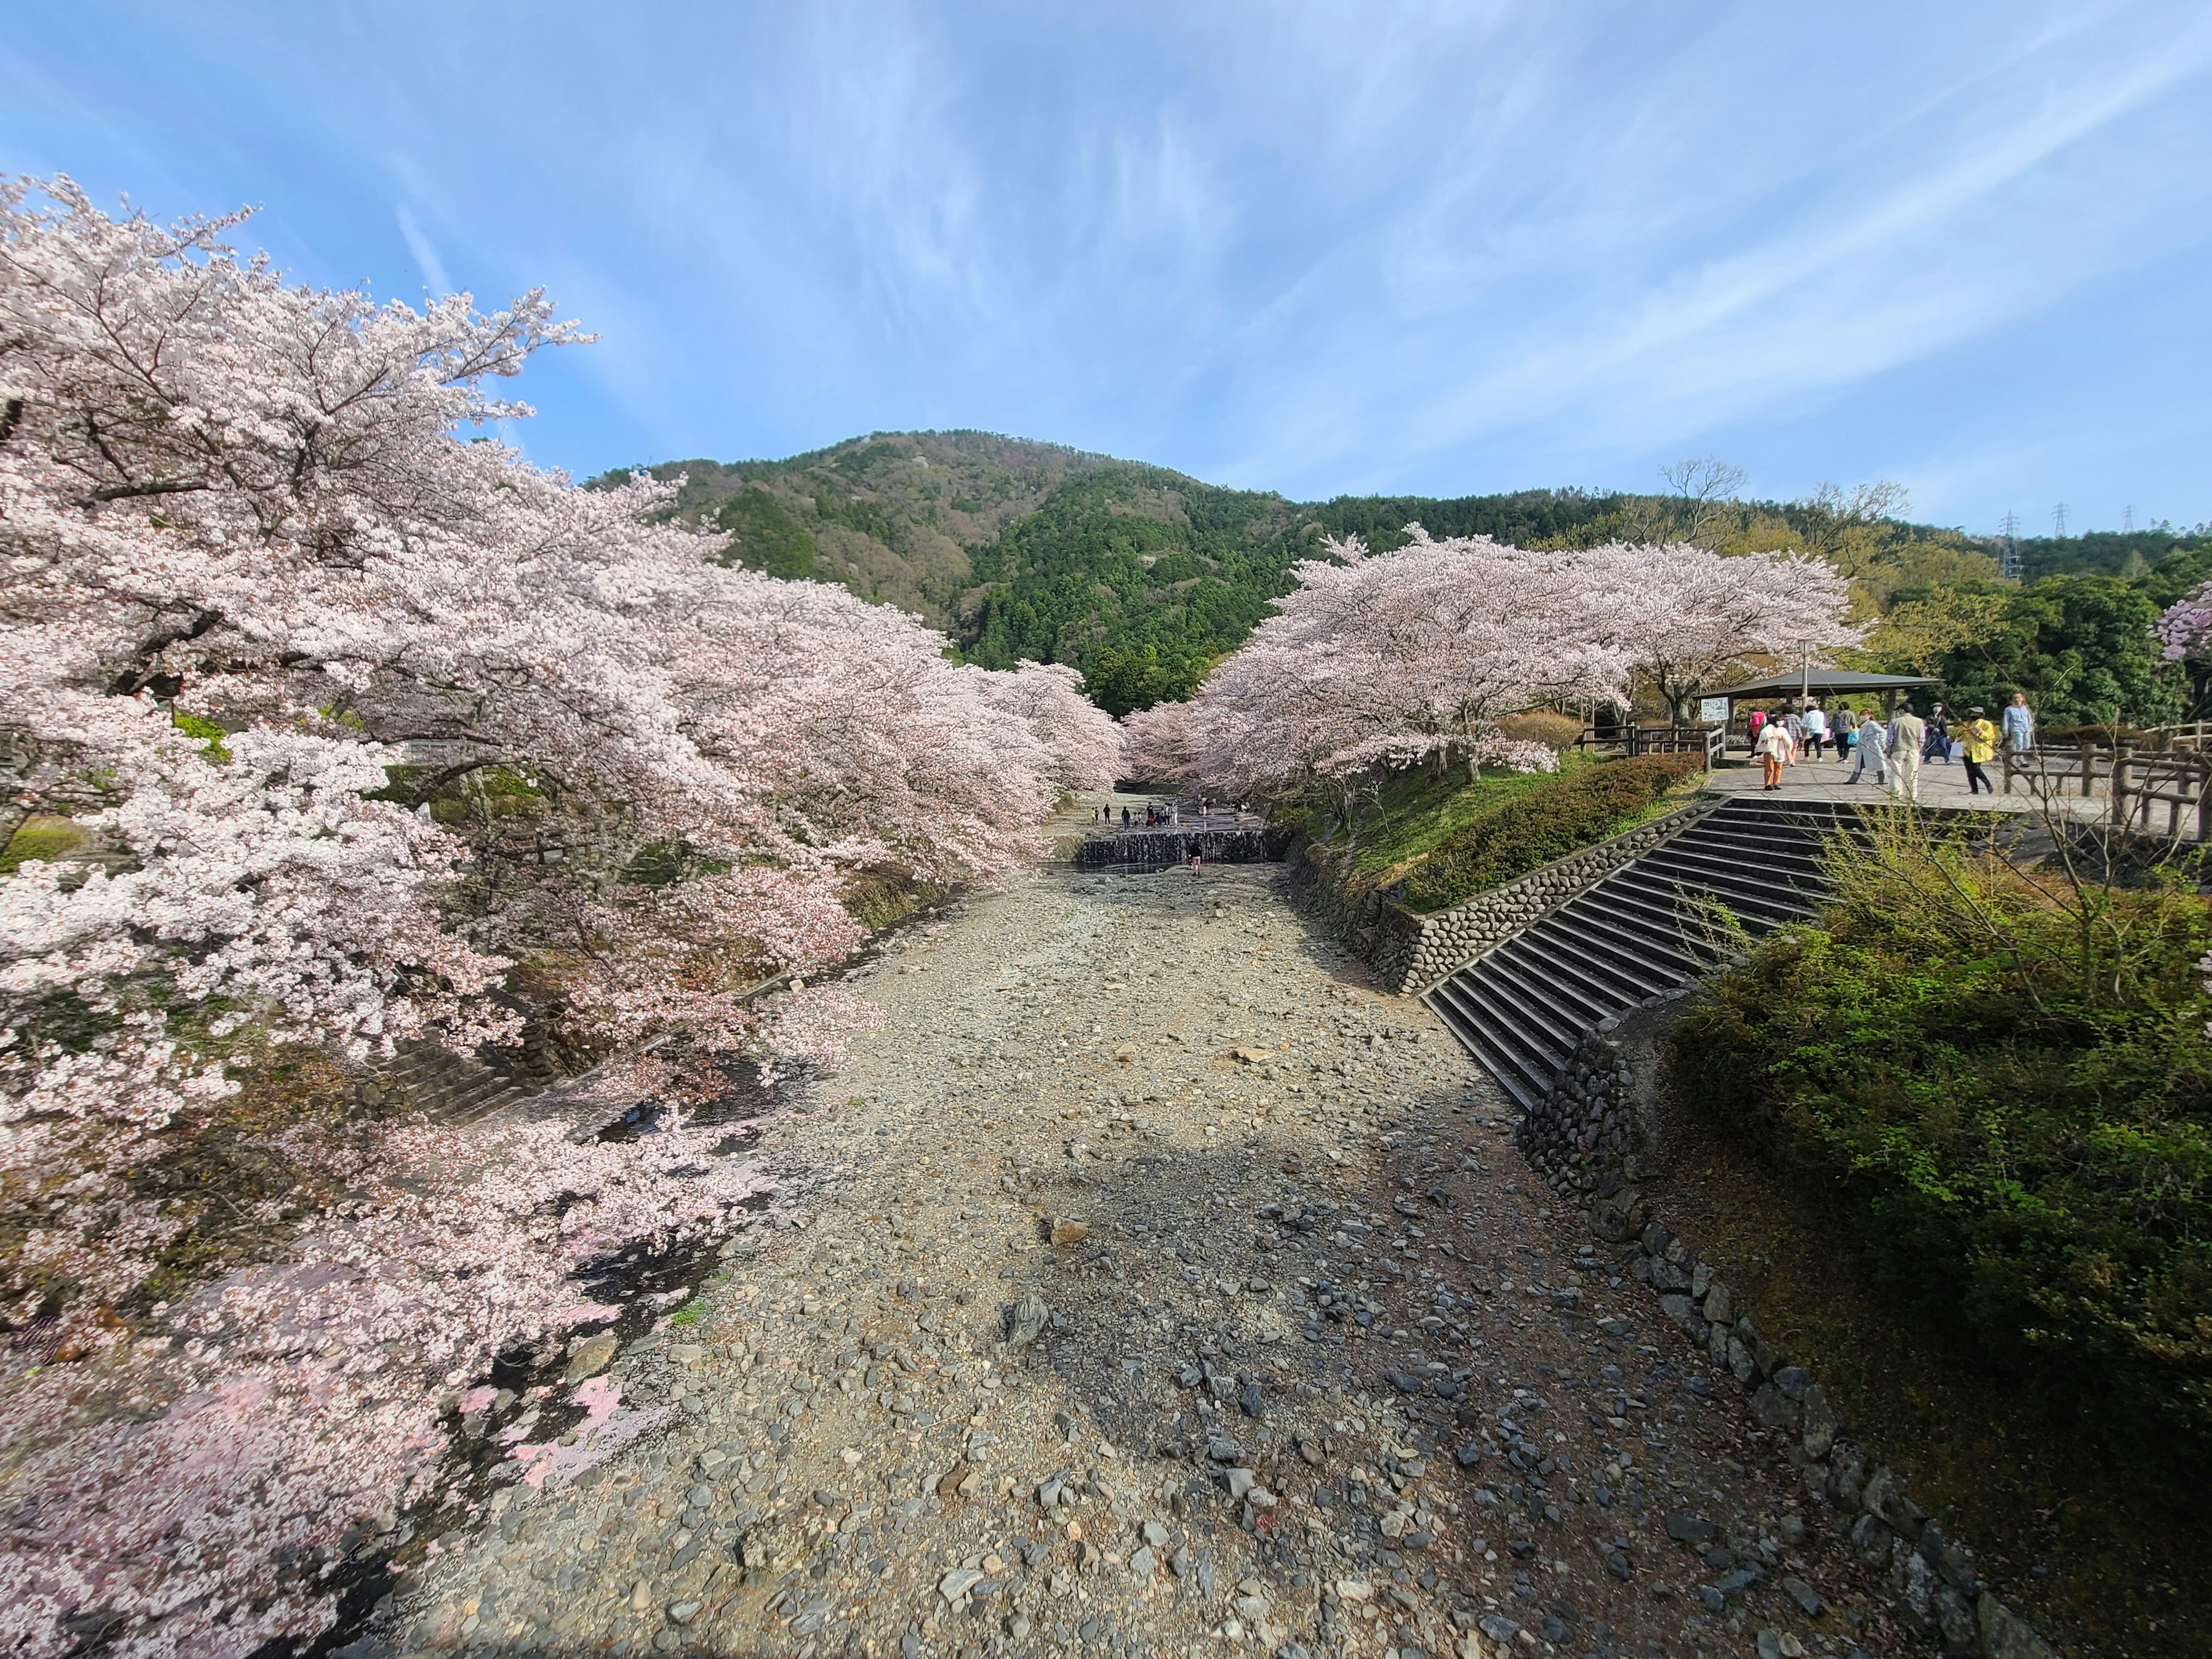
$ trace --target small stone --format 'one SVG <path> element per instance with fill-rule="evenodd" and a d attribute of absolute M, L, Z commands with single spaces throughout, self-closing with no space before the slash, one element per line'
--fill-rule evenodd
<path fill-rule="evenodd" d="M 1980 1596 L 1976 1608 L 1984 1655 L 1989 1659 L 2054 1659 L 2051 1650 L 2026 1622 L 1985 1590 Z"/>
<path fill-rule="evenodd" d="M 1059 1217 L 1053 1221 L 1051 1230 L 1051 1243 L 1056 1246 L 1066 1246 L 1082 1243 L 1088 1239 L 1091 1231 L 1088 1223 L 1071 1217 Z"/>
<path fill-rule="evenodd" d="M 667 1616 L 671 1621 L 679 1626 L 689 1625 L 701 1611 L 702 1604 L 696 1599 L 673 1603 L 667 1609 Z"/>
<path fill-rule="evenodd" d="M 1826 1459 L 1833 1445 L 1840 1425 L 1823 1388 L 1815 1382 L 1804 1389 L 1802 1402 L 1803 1430 L 1802 1446 L 1808 1456 L 1816 1461 Z"/>
<path fill-rule="evenodd" d="M 1825 1605 L 1820 1596 L 1800 1578 L 1786 1575 L 1781 1581 L 1781 1588 L 1808 1617 L 1819 1617 Z"/>
<path fill-rule="evenodd" d="M 1229 1492 L 1232 1501 L 1242 1501 L 1257 1485 L 1256 1473 L 1249 1468 L 1231 1468 L 1226 1473 Z"/>
<path fill-rule="evenodd" d="M 1702 1546 L 1717 1536 L 1717 1529 L 1712 1522 L 1684 1510 L 1675 1510 L 1666 1512 L 1664 1525 L 1669 1537 L 1679 1542 L 1696 1547 Z"/>
<path fill-rule="evenodd" d="M 1802 1547 L 1808 1535 L 1808 1529 L 1802 1517 L 1794 1513 L 1784 1515 L 1779 1524 L 1779 1539 L 1785 1547 L 1795 1549 Z"/>
<path fill-rule="evenodd" d="M 935 1491 L 941 1498 L 951 1499 L 958 1494 L 962 1483 L 970 1478 L 970 1467 L 964 1461 L 955 1465 L 938 1480 Z"/>
<path fill-rule="evenodd" d="M 591 1338 L 580 1346 L 572 1355 L 563 1374 L 563 1386 L 580 1382 L 604 1370 L 612 1361 L 618 1349 L 618 1339 L 611 1330 Z"/>
<path fill-rule="evenodd" d="M 1050 1310 L 1040 1297 L 1032 1292 L 1024 1296 L 1006 1312 L 1004 1327 L 1006 1342 L 1009 1348 L 1020 1349 L 1035 1340 L 1050 1322 Z"/>
<path fill-rule="evenodd" d="M 1147 1521 L 1143 1524 L 1142 1535 L 1146 1545 L 1155 1547 L 1164 1546 L 1167 1542 L 1170 1535 L 1166 1528 L 1156 1521 Z"/>
<path fill-rule="evenodd" d="M 1880 1468 L 1868 1481 L 1862 1496 L 1862 1505 L 1867 1512 L 1878 1516 L 1891 1528 L 1911 1540 L 1918 1539 L 1926 1515 L 1904 1494 L 1890 1468 Z"/>
<path fill-rule="evenodd" d="M 1194 1560 L 1191 1552 L 1186 1547 L 1177 1547 L 1169 1558 L 1168 1565 L 1172 1573 L 1178 1578 L 1187 1577 L 1192 1571 Z"/>
<path fill-rule="evenodd" d="M 985 1576 L 981 1571 L 973 1569 L 961 1568 L 948 1571 L 940 1580 L 938 1586 L 939 1592 L 949 1604 L 957 1604 L 975 1585 L 983 1581 Z"/>

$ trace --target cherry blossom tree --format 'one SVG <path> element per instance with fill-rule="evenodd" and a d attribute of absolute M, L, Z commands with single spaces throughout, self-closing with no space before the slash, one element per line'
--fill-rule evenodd
<path fill-rule="evenodd" d="M 1601 696 L 1621 682 L 1627 662 L 1612 614 L 1626 609 L 1620 599 L 1592 586 L 1565 556 L 1526 554 L 1483 537 L 1437 541 L 1414 525 L 1407 546 L 1372 556 L 1358 539 L 1328 544 L 1333 559 L 1304 561 L 1294 569 L 1299 586 L 1202 687 L 1188 723 L 1199 775 L 1235 795 L 1276 793 L 1303 781 L 1343 781 L 1376 766 L 1403 766 L 1434 754 L 1473 768 L 1486 763 L 1529 769 L 1556 764 L 1548 748 L 1502 738 L 1498 719 L 1548 698 Z"/>
<path fill-rule="evenodd" d="M 617 1242 L 726 1231 L 758 1178 L 675 1131 L 645 1151 L 573 1146 L 552 1127 L 464 1131 L 303 1120 L 282 1156 L 301 1174 L 343 1167 L 344 1208 L 295 1224 L 277 1205 L 254 1220 L 288 1239 L 290 1264 L 236 1272 L 163 1315 L 131 1299 L 195 1207 L 144 1197 L 141 1177 L 179 1139 L 216 1126 L 240 1087 L 236 1061 L 313 1050 L 357 1068 L 420 1036 L 465 1050 L 514 1032 L 500 990 L 521 969 L 556 983 L 570 1018 L 603 1049 L 680 1033 L 687 1053 L 828 1061 L 865 1011 L 845 992 L 800 984 L 861 937 L 842 902 L 855 872 L 891 866 L 924 880 L 997 879 L 1040 846 L 1035 829 L 1061 791 L 1112 775 L 1119 734 L 1058 670 L 990 675 L 946 659 L 945 641 L 911 618 L 837 590 L 713 566 L 711 540 L 665 522 L 672 485 L 582 490 L 484 434 L 528 409 L 493 392 L 537 351 L 586 339 L 536 292 L 488 315 L 459 295 L 416 308 L 297 285 L 224 241 L 243 217 L 169 225 L 98 211 L 68 179 L 0 183 L 0 735 L 12 767 L 5 832 L 34 812 L 71 819 L 89 838 L 82 853 L 0 878 L 0 1193 L 37 1223 L 5 1259 L 0 1316 L 92 1366 L 125 1414 L 87 1417 L 65 1364 L 9 1382 L 0 1429 L 42 1528 L 0 1631 L 21 1651 L 61 1651 L 59 1619 L 100 1608 L 126 1620 L 125 1651 L 236 1654 L 328 1624 L 328 1592 L 283 1561 L 331 1560 L 349 1517 L 421 1498 L 441 1442 L 434 1391 L 465 1382 L 499 1342 L 573 1324 L 575 1269 Z M 576 836 L 524 866 L 489 835 L 432 821 L 434 804 L 495 775 L 528 779 Z M 630 879 L 635 857 L 667 848 L 674 879 Z M 594 1434 L 615 1431 L 604 1390 L 590 1402 Z M 132 1346 L 151 1320 L 182 1346 Z"/>
<path fill-rule="evenodd" d="M 2174 662 L 2204 654 L 2208 641 L 2212 641 L 2212 582 L 2208 582 L 2169 607 L 2160 618 L 2157 631 L 2167 659 Z"/>
<path fill-rule="evenodd" d="M 1820 562 L 1766 554 L 1728 559 L 1688 544 L 1532 552 L 1480 537 L 1437 541 L 1414 525 L 1407 545 L 1378 556 L 1356 540 L 1327 544 L 1331 557 L 1297 566 L 1297 589 L 1206 683 L 1185 714 L 1163 718 L 1163 729 L 1188 744 L 1197 776 L 1235 793 L 1277 794 L 1310 786 L 1344 790 L 1374 768 L 1396 769 L 1428 758 L 1538 770 L 1557 763 L 1548 747 L 1505 738 L 1498 724 L 1504 716 L 1547 702 L 1626 702 L 1635 681 L 1650 682 L 1672 702 L 1744 658 L 1821 653 L 1858 637 L 1844 619 L 1848 598 L 1842 580 Z"/>
<path fill-rule="evenodd" d="M 1163 702 L 1121 717 L 1124 767 L 1131 779 L 1181 785 L 1198 782 L 1199 775 L 1192 744 L 1193 702 Z"/>
<path fill-rule="evenodd" d="M 1802 554 L 1765 553 L 1724 556 L 1687 542 L 1662 544 L 1612 544 L 1569 555 L 1594 587 L 1629 597 L 1627 611 L 1607 618 L 1630 654 L 1632 680 L 1651 686 L 1678 722 L 1689 720 L 1689 704 L 1701 689 L 1713 688 L 1747 659 L 1764 659 L 1784 669 L 1826 662 L 1837 650 L 1859 643 L 1867 630 L 1850 622 L 1849 580 L 1827 561 Z"/>

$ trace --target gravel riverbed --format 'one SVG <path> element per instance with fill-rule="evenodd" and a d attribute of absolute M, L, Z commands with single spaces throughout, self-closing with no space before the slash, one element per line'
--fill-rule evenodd
<path fill-rule="evenodd" d="M 1047 869 L 1000 893 L 959 898 L 890 943 L 859 980 L 885 1018 L 805 1111 L 775 1121 L 762 1149 L 782 1170 L 806 1172 L 799 1207 L 744 1239 L 684 1322 L 612 1359 L 626 1399 L 672 1407 L 665 1425 L 569 1484 L 513 1493 L 482 1534 L 435 1557 L 355 1654 L 1097 1655 L 1882 1655 L 1920 1650 L 1886 1621 L 1834 1516 L 1809 1498 L 1787 1442 L 1755 1425 L 1743 1400 L 1518 1160 L 1503 1100 L 1417 1001 L 1384 994 L 1280 896 L 1272 866 L 1117 877 Z"/>

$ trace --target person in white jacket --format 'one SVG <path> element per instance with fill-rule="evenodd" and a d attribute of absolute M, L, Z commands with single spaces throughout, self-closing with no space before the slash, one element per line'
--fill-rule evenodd
<path fill-rule="evenodd" d="M 1887 780 L 1885 761 L 1887 736 L 1884 726 L 1869 712 L 1862 715 L 1856 734 L 1856 763 L 1846 782 L 1856 785 L 1870 763 L 1878 784 L 1886 784 Z"/>
<path fill-rule="evenodd" d="M 1793 759 L 1796 745 L 1786 725 L 1779 720 L 1769 720 L 1762 726 L 1753 750 L 1762 763 L 1764 778 L 1763 789 L 1780 790 L 1783 767 Z"/>

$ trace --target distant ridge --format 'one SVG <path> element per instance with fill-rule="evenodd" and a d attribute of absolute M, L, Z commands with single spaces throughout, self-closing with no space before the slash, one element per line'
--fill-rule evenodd
<path fill-rule="evenodd" d="M 1682 535 L 1686 504 L 1680 497 L 1566 488 L 1458 497 L 1370 496 L 1297 504 L 1275 493 L 1227 489 L 1159 467 L 1050 443 L 974 430 L 875 433 L 779 460 L 672 461 L 643 469 L 659 479 L 684 478 L 675 515 L 726 533 L 725 560 L 780 576 L 839 582 L 869 599 L 896 605 L 944 629 L 969 660 L 999 668 L 1023 657 L 1079 666 L 1094 698 L 1115 714 L 1188 695 L 1215 661 L 1239 643 L 1291 584 L 1290 566 L 1314 553 L 1323 535 L 1361 534 L 1376 549 L 1395 546 L 1413 520 L 1439 536 L 1486 534 L 1525 545 L 1565 547 Z M 1933 526 L 1886 520 L 1864 528 L 1844 565 L 1881 609 L 1914 572 L 1941 572 L 1944 580 L 1994 577 L 1996 542 Z M 2203 538 L 2164 528 L 2019 544 L 2028 577 L 2078 570 L 2130 574 Z M 1730 501 L 1700 513 L 1700 539 L 1742 550 L 1815 544 L 1821 527 L 1803 503 Z M 630 477 L 620 468 L 594 483 Z"/>

